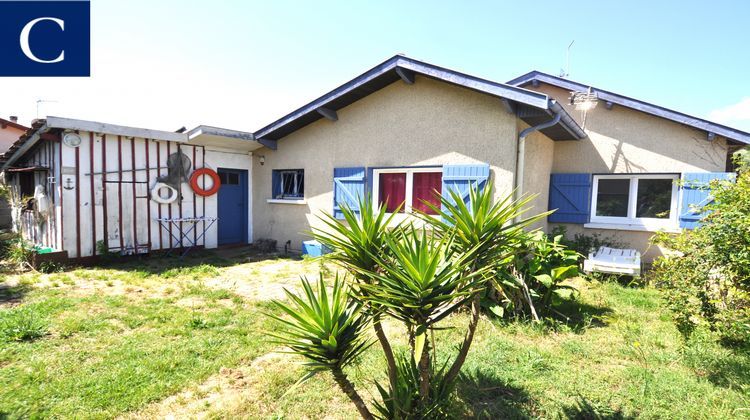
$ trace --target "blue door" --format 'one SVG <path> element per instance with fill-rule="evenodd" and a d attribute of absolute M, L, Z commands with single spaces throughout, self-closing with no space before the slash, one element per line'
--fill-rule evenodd
<path fill-rule="evenodd" d="M 218 245 L 243 244 L 247 244 L 248 220 L 248 172 L 245 170 L 240 170 L 219 168 L 218 173 L 221 183 L 218 193 Z"/>

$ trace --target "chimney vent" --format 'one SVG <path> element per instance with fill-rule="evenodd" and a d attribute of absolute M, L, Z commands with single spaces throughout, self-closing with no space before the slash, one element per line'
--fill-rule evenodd
<path fill-rule="evenodd" d="M 10 116 L 9 119 L 11 122 L 17 123 L 18 121 L 18 117 L 16 116 Z"/>

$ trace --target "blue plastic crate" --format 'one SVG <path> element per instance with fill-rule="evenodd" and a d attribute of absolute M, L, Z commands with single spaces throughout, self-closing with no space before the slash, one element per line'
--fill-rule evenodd
<path fill-rule="evenodd" d="M 317 257 L 321 256 L 330 252 L 328 248 L 316 240 L 302 241 L 302 254 L 307 255 L 313 257 Z"/>

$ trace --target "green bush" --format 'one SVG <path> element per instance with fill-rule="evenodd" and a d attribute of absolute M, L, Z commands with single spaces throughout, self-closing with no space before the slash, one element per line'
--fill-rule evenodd
<path fill-rule="evenodd" d="M 19 267 L 24 268 L 31 266 L 34 250 L 32 245 L 20 237 L 18 237 L 9 241 L 4 256 L 10 262 L 15 264 Z"/>
<path fill-rule="evenodd" d="M 326 258 L 337 263 L 350 273 L 346 287 L 336 279 L 329 299 L 322 278 L 316 291 L 303 279 L 304 296 L 287 293 L 293 305 L 276 302 L 276 306 L 286 314 L 284 318 L 274 317 L 282 326 L 274 336 L 293 352 L 306 358 L 310 375 L 323 370 L 330 371 L 341 389 L 355 405 L 363 418 L 370 419 L 375 417 L 409 419 L 448 417 L 446 405 L 470 349 L 479 320 L 481 298 L 499 270 L 505 270 L 525 234 L 523 229 L 547 214 L 522 218 L 533 196 L 516 201 L 510 197 L 495 203 L 492 186 L 489 182 L 483 190 L 470 189 L 468 205 L 455 190 L 440 198 L 440 206 L 426 203 L 437 217 L 419 213 L 422 220 L 430 229 L 397 223 L 384 207 L 375 209 L 368 197 L 360 200 L 358 212 L 342 205 L 345 224 L 329 215 L 322 218 L 328 229 L 312 231 L 313 236 L 332 251 Z M 369 339 L 365 327 L 371 324 L 387 364 L 388 385 L 376 385 L 384 401 L 375 404 L 376 413 L 371 412 L 341 368 L 354 360 Z M 450 358 L 438 353 L 434 333 L 447 317 L 469 304 L 471 316 L 457 354 Z M 406 327 L 409 345 L 408 355 L 395 353 L 380 321 L 385 318 L 396 320 Z"/>
<path fill-rule="evenodd" d="M 578 262 L 580 254 L 562 244 L 562 236 L 558 235 L 551 238 L 540 231 L 534 231 L 523 236 L 516 251 L 511 257 L 510 270 L 499 270 L 497 295 L 503 310 L 491 308 L 496 315 L 529 315 L 536 319 L 540 316 L 549 316 L 553 310 L 553 306 L 562 302 L 562 300 L 573 298 L 577 295 L 577 290 L 572 285 L 562 284 L 565 280 L 578 276 Z"/>
<path fill-rule="evenodd" d="M 48 327 L 46 320 L 34 311 L 33 308 L 26 306 L 21 306 L 1 311 L 0 312 L 0 337 L 4 341 L 12 342 L 15 341 L 29 341 L 46 335 Z"/>
<path fill-rule="evenodd" d="M 550 236 L 554 237 L 561 236 L 560 243 L 570 249 L 580 254 L 581 258 L 585 258 L 589 253 L 594 251 L 603 246 L 615 248 L 624 248 L 625 244 L 616 238 L 612 237 L 604 237 L 598 233 L 589 234 L 579 233 L 574 234 L 572 238 L 570 238 L 566 227 L 562 225 L 558 225 L 553 228 Z"/>
<path fill-rule="evenodd" d="M 714 181 L 710 184 L 710 193 L 715 199 L 703 209 L 709 212 L 697 229 L 683 231 L 680 235 L 659 234 L 654 237 L 653 241 L 674 251 L 674 255 L 669 255 L 655 260 L 652 281 L 666 290 L 668 306 L 672 310 L 677 327 L 685 337 L 689 337 L 694 330 L 704 325 L 717 332 L 723 341 L 732 344 L 750 345 L 750 168 L 738 158 L 737 163 L 741 169 L 736 182 Z"/>

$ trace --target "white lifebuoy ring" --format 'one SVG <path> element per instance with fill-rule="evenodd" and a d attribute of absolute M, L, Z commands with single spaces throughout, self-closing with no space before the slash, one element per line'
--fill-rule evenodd
<path fill-rule="evenodd" d="M 168 204 L 173 202 L 177 199 L 179 194 L 177 190 L 171 186 L 167 184 L 161 182 L 157 182 L 154 186 L 151 191 L 151 199 L 161 204 Z M 160 190 L 166 187 L 169 191 L 169 195 L 166 197 L 162 197 L 160 194 Z"/>

